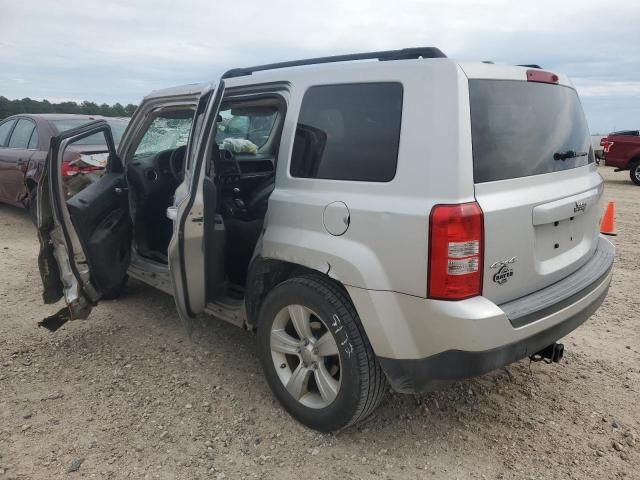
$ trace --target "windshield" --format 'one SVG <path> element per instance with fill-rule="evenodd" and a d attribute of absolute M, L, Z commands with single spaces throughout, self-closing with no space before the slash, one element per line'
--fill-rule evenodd
<path fill-rule="evenodd" d="M 149 126 L 141 140 L 135 152 L 134 156 L 156 153 L 164 150 L 173 149 L 187 144 L 189 137 L 192 121 L 192 117 L 184 118 L 172 118 L 156 117 Z M 191 115 L 191 111 L 186 112 Z"/>
<path fill-rule="evenodd" d="M 593 162 L 594 158 L 587 123 L 577 94 L 573 88 L 551 84 L 505 80 L 469 80 L 474 171 L 474 181 L 478 183 L 529 176 L 576 168 Z"/>
<path fill-rule="evenodd" d="M 83 119 L 76 118 L 70 119 L 51 120 L 50 122 L 57 134 L 73 129 L 94 121 L 98 119 L 91 118 Z M 109 125 L 112 132 L 114 142 L 117 146 L 129 122 L 129 119 L 105 119 Z M 75 145 L 104 145 L 104 137 L 103 133 L 97 133 L 78 141 L 74 142 Z"/>

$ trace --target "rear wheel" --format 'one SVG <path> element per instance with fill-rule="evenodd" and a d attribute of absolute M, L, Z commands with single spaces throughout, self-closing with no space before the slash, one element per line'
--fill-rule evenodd
<path fill-rule="evenodd" d="M 631 164 L 630 171 L 630 178 L 635 184 L 640 186 L 640 160 L 636 160 Z"/>
<path fill-rule="evenodd" d="M 270 292 L 261 307 L 258 326 L 259 355 L 269 385 L 285 409 L 296 419 L 308 427 L 325 432 L 341 429 L 366 418 L 379 404 L 386 388 L 386 379 L 376 359 L 356 312 L 345 291 L 337 284 L 319 275 L 309 275 L 286 280 Z"/>

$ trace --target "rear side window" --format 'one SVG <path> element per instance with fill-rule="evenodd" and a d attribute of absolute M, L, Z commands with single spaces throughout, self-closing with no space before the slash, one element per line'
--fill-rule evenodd
<path fill-rule="evenodd" d="M 9 142 L 9 148 L 27 149 L 30 139 L 35 127 L 35 125 L 32 121 L 24 119 L 19 119 L 11 135 Z"/>
<path fill-rule="evenodd" d="M 363 83 L 319 86 L 311 87 L 303 98 L 294 141 L 290 170 L 292 177 L 380 182 L 386 182 L 395 178 L 401 125 L 403 90 L 401 83 Z"/>
<path fill-rule="evenodd" d="M 15 120 L 10 120 L 0 124 L 0 147 L 4 147 L 7 146 L 9 134 L 15 122 Z"/>
<path fill-rule="evenodd" d="M 38 132 L 36 127 L 33 131 L 33 132 L 29 141 L 28 148 L 29 149 L 37 149 L 38 147 Z"/>
<path fill-rule="evenodd" d="M 469 80 L 474 171 L 474 181 L 480 183 L 543 174 L 580 167 L 595 161 L 587 124 L 577 93 L 571 88 L 553 84 L 505 80 Z"/>

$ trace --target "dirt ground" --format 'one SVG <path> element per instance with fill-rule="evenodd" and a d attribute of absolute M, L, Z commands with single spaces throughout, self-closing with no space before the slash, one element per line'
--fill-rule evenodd
<path fill-rule="evenodd" d="M 607 199 L 616 201 L 618 234 L 615 273 L 609 296 L 589 322 L 565 339 L 566 353 L 563 362 L 552 366 L 525 361 L 473 380 L 458 382 L 446 390 L 418 397 L 388 393 L 376 414 L 365 423 L 335 435 L 320 434 L 300 426 L 279 407 L 270 392 L 259 367 L 254 336 L 216 319 L 203 319 L 192 342 L 185 337 L 176 315 L 172 298 L 133 280 L 122 300 L 102 302 L 87 321 L 71 322 L 53 335 L 35 324 L 58 308 L 42 304 L 36 260 L 38 242 L 26 211 L 0 205 L 0 479 L 105 478 L 164 478 L 168 479 L 231 478 L 397 478 L 524 478 L 640 478 L 640 297 L 637 293 L 640 276 L 640 222 L 638 218 L 640 188 L 631 184 L 627 174 L 604 169 Z"/>

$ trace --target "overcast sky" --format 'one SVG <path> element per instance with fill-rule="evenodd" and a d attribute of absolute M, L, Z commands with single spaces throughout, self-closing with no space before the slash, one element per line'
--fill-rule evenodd
<path fill-rule="evenodd" d="M 437 46 L 450 57 L 463 60 L 491 60 L 497 63 L 538 63 L 544 67 L 569 74 L 581 95 L 592 133 L 640 127 L 640 1 L 614 2 L 582 0 L 526 1 L 491 0 L 477 1 L 372 1 L 354 0 L 332 1 L 235 0 L 224 2 L 209 0 L 59 0 L 0 0 L 0 94 L 12 99 L 26 97 L 53 100 L 90 100 L 99 103 L 136 103 L 151 90 L 179 84 L 210 81 L 228 68 L 314 56 L 419 46 Z"/>

